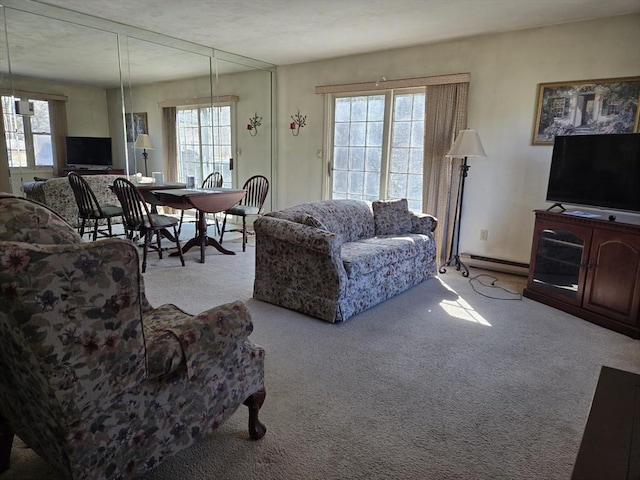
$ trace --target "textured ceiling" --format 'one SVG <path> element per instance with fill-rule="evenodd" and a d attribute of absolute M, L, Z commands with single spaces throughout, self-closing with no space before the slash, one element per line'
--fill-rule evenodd
<path fill-rule="evenodd" d="M 640 12 L 640 0 L 134 0 L 45 0 L 49 4 L 56 5 L 177 37 L 278 65 L 304 62 L 352 54 L 382 50 L 470 36 Z"/>
<path fill-rule="evenodd" d="M 206 75 L 210 72 L 209 57 L 128 37 L 118 50 L 116 36 L 110 28 L 100 29 L 100 21 L 92 22 L 95 29 L 76 24 L 86 22 L 86 18 L 78 20 L 74 11 L 117 22 L 125 30 L 132 26 L 276 65 L 283 65 L 449 40 L 477 35 L 640 12 L 640 0 L 134 0 L 3 0 L 9 48 L 0 48 L 0 74 L 8 71 L 7 50 L 10 54 L 12 74 L 17 75 L 101 86 L 111 88 L 119 85 L 121 76 L 140 84 Z M 251 68 L 238 57 L 235 64 L 222 54 L 213 67 L 219 74 Z M 49 15 L 51 5 L 68 10 L 64 15 Z M 121 62 L 117 56 L 127 51 L 126 62 Z M 126 65 L 126 71 L 121 71 L 120 64 Z"/>

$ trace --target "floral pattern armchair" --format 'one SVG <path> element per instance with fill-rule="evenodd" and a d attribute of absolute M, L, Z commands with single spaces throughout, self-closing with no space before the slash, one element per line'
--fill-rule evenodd
<path fill-rule="evenodd" d="M 219 306 L 193 316 L 170 304 L 153 309 L 146 300 L 136 247 L 129 241 L 114 238 L 84 243 L 71 226 L 46 207 L 26 199 L 0 194 L 0 404 L 0 473 L 8 468 L 13 433 L 70 479 L 122 479 L 139 475 L 213 431 L 243 404 L 249 406 L 249 435 L 257 440 L 267 431 L 258 419 L 258 411 L 264 400 L 264 350 L 247 340 L 253 328 L 250 313 L 242 301 Z"/>

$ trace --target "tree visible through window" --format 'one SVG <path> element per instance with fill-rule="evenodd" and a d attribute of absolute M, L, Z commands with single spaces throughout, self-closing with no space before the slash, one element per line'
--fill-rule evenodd
<path fill-rule="evenodd" d="M 2 107 L 5 135 L 10 168 L 22 167 L 29 168 L 53 166 L 53 156 L 51 140 L 51 131 L 48 102 L 41 100 L 17 99 L 11 96 L 2 96 Z M 35 115 L 29 116 L 16 115 L 14 103 L 15 99 L 33 102 Z"/>
<path fill-rule="evenodd" d="M 332 174 L 332 198 L 347 198 L 364 200 L 369 202 L 382 198 L 407 198 L 411 209 L 419 212 L 422 208 L 422 184 L 425 92 L 417 91 L 338 97 L 334 99 L 334 114 Z M 392 108 L 386 109 L 387 102 L 391 102 Z"/>
<path fill-rule="evenodd" d="M 230 164 L 233 149 L 232 144 L 231 109 L 230 105 L 178 108 L 176 121 L 178 153 L 178 173 L 182 181 L 186 181 L 187 176 L 194 175 L 196 185 L 200 185 L 209 174 L 218 171 L 223 175 L 223 187 L 232 187 L 232 182 Z"/>

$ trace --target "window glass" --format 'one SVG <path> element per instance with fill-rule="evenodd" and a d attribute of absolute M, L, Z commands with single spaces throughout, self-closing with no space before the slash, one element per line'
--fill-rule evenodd
<path fill-rule="evenodd" d="M 334 98 L 334 113 L 332 163 L 332 198 L 350 198 L 371 201 L 383 198 L 407 198 L 411 211 L 422 211 L 422 190 L 425 100 L 425 91 L 405 90 L 386 94 L 358 95 Z M 392 107 L 387 115 L 385 106 L 388 98 L 392 99 Z"/>
<path fill-rule="evenodd" d="M 9 164 L 11 168 L 20 167 L 24 168 L 53 167 L 53 155 L 51 137 L 51 131 L 48 102 L 41 100 L 31 100 L 27 98 L 17 98 L 10 96 L 2 96 L 2 109 Z M 34 115 L 19 115 L 15 113 L 15 104 L 17 100 L 32 102 L 34 109 Z"/>
<path fill-rule="evenodd" d="M 231 105 L 178 108 L 177 115 L 178 169 L 181 181 L 186 181 L 186 176 L 194 175 L 196 185 L 201 185 L 203 181 L 209 174 L 217 171 L 223 175 L 223 187 L 232 187 L 232 180 L 230 166 L 232 150 Z"/>

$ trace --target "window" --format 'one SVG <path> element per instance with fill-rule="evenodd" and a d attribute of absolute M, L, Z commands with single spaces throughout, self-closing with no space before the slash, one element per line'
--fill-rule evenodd
<path fill-rule="evenodd" d="M 551 110 L 554 118 L 562 118 L 566 117 L 568 113 L 569 103 L 569 99 L 562 97 L 560 98 L 556 98 L 552 99 L 551 104 Z"/>
<path fill-rule="evenodd" d="M 230 164 L 233 150 L 232 145 L 232 136 L 231 105 L 177 108 L 177 119 L 178 173 L 182 181 L 186 181 L 187 176 L 194 175 L 196 185 L 200 185 L 209 174 L 218 171 L 223 175 L 223 187 L 232 187 L 232 182 Z"/>
<path fill-rule="evenodd" d="M 334 113 L 333 138 L 332 185 L 331 192 L 332 198 L 347 198 L 371 201 L 383 198 L 407 198 L 411 210 L 421 211 L 422 207 L 422 189 L 425 94 L 422 89 L 406 91 L 400 90 L 379 94 L 335 97 L 333 104 Z"/>
<path fill-rule="evenodd" d="M 9 166 L 13 168 L 18 167 L 34 168 L 39 167 L 53 167 L 53 155 L 51 139 L 51 128 L 49 114 L 49 103 L 43 100 L 16 99 L 32 102 L 34 106 L 34 116 L 24 116 L 15 114 L 14 102 L 16 98 L 12 96 L 2 96 L 2 106 L 4 126 L 9 162 Z"/>

